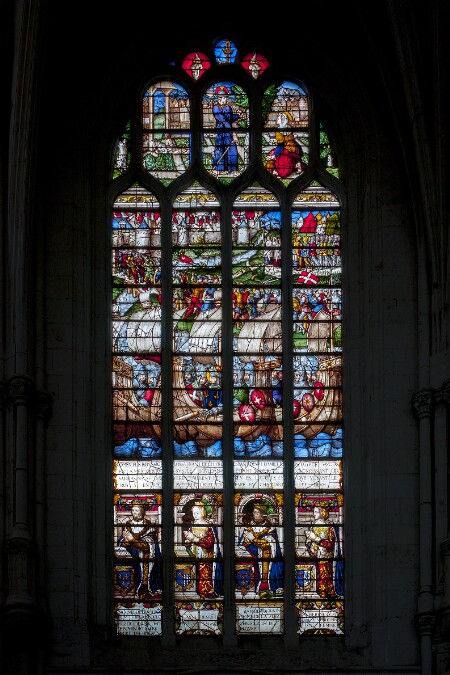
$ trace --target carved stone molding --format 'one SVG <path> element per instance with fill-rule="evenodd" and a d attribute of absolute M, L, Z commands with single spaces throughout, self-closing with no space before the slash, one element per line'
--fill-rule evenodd
<path fill-rule="evenodd" d="M 434 410 L 435 400 L 435 391 L 432 389 L 422 389 L 415 393 L 412 399 L 412 404 L 415 412 L 418 418 L 421 419 L 427 417 L 431 417 Z"/>
<path fill-rule="evenodd" d="M 9 404 L 18 405 L 24 405 L 34 409 L 37 415 L 47 420 L 51 414 L 52 397 L 46 392 L 37 389 L 34 381 L 29 376 L 13 376 L 6 384 L 0 385 L 0 405 L 5 406 Z"/>
<path fill-rule="evenodd" d="M 35 384 L 33 380 L 26 376 L 13 376 L 8 382 L 8 399 L 14 404 L 26 404 L 33 400 L 35 392 Z"/>
<path fill-rule="evenodd" d="M 34 552 L 36 549 L 36 543 L 32 540 L 26 537 L 16 537 L 7 538 L 5 543 L 7 552 L 13 554 L 25 552 Z"/>
<path fill-rule="evenodd" d="M 8 584 L 7 604 L 12 604 L 23 603 L 28 604 L 33 601 L 34 591 L 34 584 L 33 579 L 36 566 L 37 545 L 34 540 L 24 534 L 24 536 L 16 535 L 7 538 L 5 542 L 5 546 L 7 554 Z"/>
<path fill-rule="evenodd" d="M 432 613 L 420 613 L 417 618 L 417 622 L 419 630 L 421 636 L 426 635 L 431 635 L 433 634 L 436 622 L 436 616 Z"/>

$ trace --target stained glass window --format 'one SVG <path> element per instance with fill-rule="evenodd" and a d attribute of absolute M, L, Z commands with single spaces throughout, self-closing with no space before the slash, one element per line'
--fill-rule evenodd
<path fill-rule="evenodd" d="M 294 630 L 300 637 L 344 634 L 344 502 L 343 481 L 341 227 L 339 168 L 331 138 L 312 104 L 313 94 L 300 79 L 271 76 L 271 59 L 257 51 L 240 54 L 239 45 L 226 37 L 187 54 L 151 80 L 141 93 L 142 104 L 135 118 L 124 122 L 122 135 L 115 140 L 112 173 L 112 400 L 114 486 L 113 596 L 117 634 L 156 637 L 169 633 L 178 636 L 279 635 Z"/>

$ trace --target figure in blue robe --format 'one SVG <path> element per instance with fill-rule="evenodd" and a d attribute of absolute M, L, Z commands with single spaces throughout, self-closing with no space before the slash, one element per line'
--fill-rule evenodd
<path fill-rule="evenodd" d="M 220 86 L 214 91 L 218 101 L 213 105 L 213 114 L 216 121 L 216 128 L 225 130 L 217 132 L 215 140 L 215 149 L 213 157 L 213 169 L 217 171 L 233 172 L 238 170 L 238 151 L 232 130 L 234 121 L 235 122 L 241 117 L 234 112 L 230 103 L 228 87 Z"/>

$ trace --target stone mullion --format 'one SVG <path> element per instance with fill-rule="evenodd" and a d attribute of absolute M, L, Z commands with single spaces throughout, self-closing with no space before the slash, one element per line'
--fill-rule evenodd
<path fill-rule="evenodd" d="M 162 277 L 162 363 L 161 375 L 163 408 L 162 406 L 162 451 L 163 474 L 162 492 L 163 496 L 162 525 L 163 582 L 162 645 L 167 648 L 173 648 L 175 644 L 174 621 L 174 523 L 173 516 L 174 512 L 173 445 L 173 327 L 172 316 L 173 308 L 172 265 L 171 258 L 172 240 L 172 205 L 166 200 L 161 200 L 161 245 L 162 257 L 161 261 Z"/>
<path fill-rule="evenodd" d="M 287 204 L 285 200 L 282 206 L 282 259 L 283 263 L 282 272 L 282 327 L 283 371 L 283 437 L 284 513 L 283 517 L 284 537 L 284 568 L 285 572 L 284 587 L 284 644 L 286 649 L 295 648 L 298 644 L 297 624 L 295 594 L 295 508 L 294 450 L 293 437 L 294 422 L 293 409 L 293 388 L 294 374 L 293 370 L 292 309 L 292 215 L 291 206 Z"/>
<path fill-rule="evenodd" d="M 237 645 L 236 628 L 235 585 L 235 556 L 234 552 L 235 540 L 234 499 L 234 430 L 232 397 L 233 399 L 233 386 L 232 382 L 233 362 L 232 279 L 232 230 L 231 219 L 232 203 L 228 200 L 223 199 L 221 205 L 222 236 L 222 366 L 224 375 L 222 381 L 224 406 L 223 411 L 223 512 L 224 516 L 222 546 L 224 562 L 224 634 L 223 641 L 225 646 L 230 647 Z"/>

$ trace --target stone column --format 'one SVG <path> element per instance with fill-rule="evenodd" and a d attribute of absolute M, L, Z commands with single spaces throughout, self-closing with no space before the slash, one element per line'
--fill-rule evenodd
<path fill-rule="evenodd" d="M 43 266 L 38 253 L 43 235 L 43 226 L 39 219 L 39 201 L 34 190 L 37 167 L 37 136 L 39 121 L 40 72 L 42 35 L 42 9 L 40 0 L 30 3 L 23 0 L 16 0 L 10 16 L 14 48 L 11 54 L 10 121 L 7 151 L 7 182 L 4 193 L 5 234 L 4 347 L 5 380 L 4 485 L 2 556 L 6 569 L 3 585 L 4 594 L 0 611 L 0 635 L 2 643 L 1 674 L 43 673 L 46 641 L 49 632 L 45 614 L 37 596 L 46 597 L 43 582 L 43 567 L 40 560 L 45 543 L 42 525 L 44 490 L 42 461 L 44 441 L 42 432 L 37 438 L 37 418 L 42 399 L 48 400 L 47 394 L 39 392 L 36 383 L 36 372 L 45 373 L 44 363 L 36 359 L 36 342 L 46 339 L 37 331 L 36 318 L 44 300 L 37 290 L 37 278 Z M 37 494 L 40 501 L 40 515 L 36 509 Z"/>
<path fill-rule="evenodd" d="M 440 551 L 442 575 L 441 577 L 442 589 L 442 599 L 440 611 L 440 623 L 439 627 L 440 635 L 440 639 L 446 641 L 450 641 L 450 506 L 448 494 L 448 480 L 447 478 L 446 493 L 446 506 L 447 520 L 446 525 L 447 535 L 445 540 L 440 542 Z M 442 435 L 444 439 L 447 435 L 449 427 L 450 405 L 450 381 L 446 381 L 439 392 L 438 402 L 443 404 L 444 408 L 441 424 L 442 428 Z M 450 459 L 448 451 L 448 437 L 447 439 L 446 467 L 448 476 Z"/>
<path fill-rule="evenodd" d="M 5 545 L 7 573 L 6 598 L 1 614 L 1 628 L 7 673 L 43 673 L 43 662 L 48 632 L 48 622 L 45 611 L 39 602 L 38 596 L 44 597 L 42 556 L 43 536 L 43 467 L 40 461 L 43 453 L 43 434 L 36 433 L 44 418 L 44 412 L 49 410 L 49 398 L 45 393 L 37 391 L 34 382 L 26 376 L 15 376 L 8 381 L 6 389 L 6 406 L 8 426 L 6 453 L 7 479 Z M 36 502 L 38 495 L 40 504 L 39 509 Z"/>
<path fill-rule="evenodd" d="M 5 532 L 6 522 L 5 518 L 6 510 L 6 481 L 5 470 L 0 473 L 0 550 L 2 553 L 5 549 Z M 5 465 L 5 417 L 6 395 L 6 387 L 3 381 L 0 384 L 0 460 L 4 468 Z M 3 606 L 5 598 L 6 572 L 4 565 L 0 565 L 0 607 Z"/>
<path fill-rule="evenodd" d="M 414 395 L 412 403 L 419 422 L 420 490 L 419 519 L 420 563 L 420 587 L 418 601 L 418 625 L 420 634 L 422 675 L 432 675 L 433 669 L 432 639 L 435 618 L 434 613 L 433 574 L 433 516 L 432 493 L 432 452 L 431 419 L 433 415 L 435 398 L 433 389 L 422 389 Z"/>

